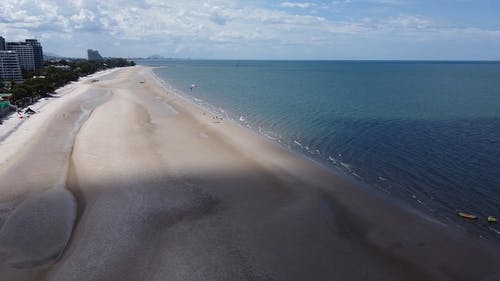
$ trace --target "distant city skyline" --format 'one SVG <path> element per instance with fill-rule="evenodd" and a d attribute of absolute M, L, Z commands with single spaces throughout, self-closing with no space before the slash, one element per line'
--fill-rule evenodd
<path fill-rule="evenodd" d="M 43 0 L 34 2 L 6 0 L 0 3 L 0 34 L 9 41 L 20 41 L 26 38 L 35 38 L 43 44 L 45 51 L 68 57 L 87 57 L 87 49 L 97 49 L 105 57 L 144 57 L 154 54 L 169 57 L 220 59 L 353 59 L 422 60 L 500 60 L 500 22 L 497 17 L 500 10 L 500 1 L 488 0 L 438 0 L 434 1 L 400 0 L 269 1 L 257 0 L 247 1 L 225 0 L 187 1 L 135 0 L 124 1 L 112 0 L 108 1 L 84 0 L 75 1 Z"/>

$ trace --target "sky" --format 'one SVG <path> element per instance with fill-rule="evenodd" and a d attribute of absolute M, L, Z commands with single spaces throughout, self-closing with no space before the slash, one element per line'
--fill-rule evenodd
<path fill-rule="evenodd" d="M 0 5 L 0 35 L 8 41 L 17 41 L 36 37 L 42 44 L 44 51 L 71 57 L 86 57 L 86 49 L 97 49 L 105 57 L 142 57 L 157 54 L 167 57 L 218 59 L 330 59 L 445 60 L 500 60 L 500 0 L 333 0 L 325 1 L 203 0 L 46 0 L 1 0 Z"/>

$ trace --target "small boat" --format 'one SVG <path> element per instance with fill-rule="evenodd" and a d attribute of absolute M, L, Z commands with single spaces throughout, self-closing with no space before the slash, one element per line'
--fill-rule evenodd
<path fill-rule="evenodd" d="M 477 216 L 471 214 L 460 212 L 459 211 L 458 215 L 464 218 L 470 219 L 474 220 L 477 219 Z"/>
<path fill-rule="evenodd" d="M 495 223 L 498 222 L 498 219 L 492 216 L 488 216 L 487 221 L 491 223 Z"/>

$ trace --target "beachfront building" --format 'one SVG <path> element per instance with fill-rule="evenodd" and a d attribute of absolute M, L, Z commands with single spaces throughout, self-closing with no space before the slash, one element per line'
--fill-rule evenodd
<path fill-rule="evenodd" d="M 34 71 L 43 68 L 43 50 L 41 44 L 35 39 L 26 39 L 25 42 L 7 42 L 6 46 L 9 51 L 15 51 L 18 57 L 21 68 L 25 70 L 30 70 Z"/>
<path fill-rule="evenodd" d="M 25 42 L 28 45 L 32 46 L 33 51 L 33 55 L 34 59 L 35 70 L 38 70 L 43 68 L 44 59 L 43 58 L 43 49 L 40 43 L 35 39 L 26 39 Z"/>
<path fill-rule="evenodd" d="M 20 66 L 17 54 L 12 51 L 0 51 L 0 81 L 14 81 L 19 82 L 23 80 L 22 77 Z"/>
<path fill-rule="evenodd" d="M 5 51 L 6 49 L 6 45 L 5 40 L 1 35 L 0 38 L 0 51 Z"/>
<path fill-rule="evenodd" d="M 21 42 L 7 42 L 7 49 L 16 53 L 17 54 L 19 63 L 22 69 L 27 70 L 34 70 L 35 68 L 33 52 L 32 46 L 31 45 L 27 45 Z"/>
<path fill-rule="evenodd" d="M 87 51 L 88 55 L 88 60 L 91 61 L 102 61 L 103 59 L 103 58 L 99 53 L 97 50 L 88 49 Z"/>

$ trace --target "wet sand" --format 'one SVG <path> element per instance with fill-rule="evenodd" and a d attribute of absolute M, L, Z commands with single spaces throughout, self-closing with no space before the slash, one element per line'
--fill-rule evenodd
<path fill-rule="evenodd" d="M 500 279 L 500 252 L 497 245 L 456 232 L 372 193 L 366 192 L 320 166 L 291 153 L 251 132 L 225 120 L 214 120 L 212 115 L 161 88 L 146 67 L 134 67 L 120 70 L 96 83 L 82 85 L 86 91 L 65 100 L 51 112 L 42 126 L 36 130 L 36 138 L 17 148 L 16 156 L 0 164 L 0 224 L 0 280 L 495 280 Z M 62 108 L 68 110 L 62 119 Z"/>

